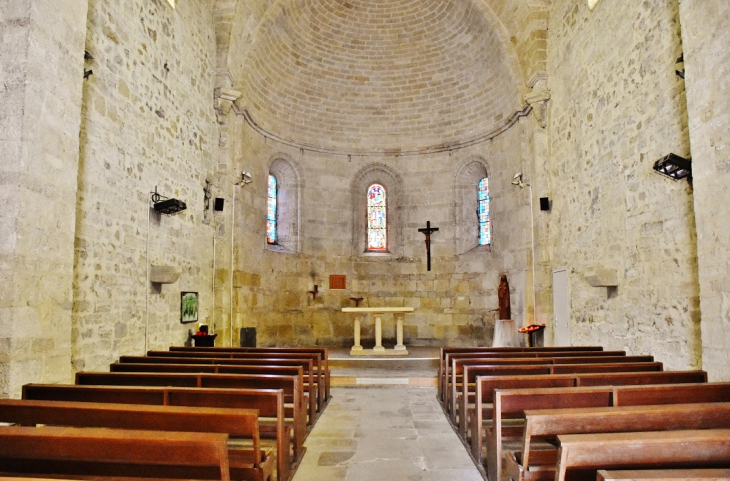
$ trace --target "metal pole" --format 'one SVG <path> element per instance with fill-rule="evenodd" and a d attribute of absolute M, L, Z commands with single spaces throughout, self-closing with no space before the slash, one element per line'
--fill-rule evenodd
<path fill-rule="evenodd" d="M 146 355 L 148 348 L 149 315 L 149 298 L 150 276 L 150 264 L 149 260 L 150 244 L 150 228 L 151 206 L 151 196 L 149 196 L 147 206 L 148 213 L 147 226 L 146 253 L 146 282 L 145 286 L 146 292 L 146 313 L 145 336 L 145 345 L 144 354 Z"/>
<path fill-rule="evenodd" d="M 234 260 L 234 243 L 235 221 L 235 216 L 236 186 L 239 184 L 234 184 L 233 193 L 231 229 L 231 250 L 230 287 L 230 340 L 229 338 L 230 347 L 233 347 L 233 282 L 234 276 L 233 274 L 235 265 Z"/>
<path fill-rule="evenodd" d="M 535 227 L 534 223 L 533 202 L 533 196 L 531 184 L 526 184 L 531 189 L 529 190 L 530 196 L 530 203 L 531 225 L 531 230 L 532 270 L 533 303 L 533 323 L 536 324 L 537 323 L 536 316 L 537 307 L 536 306 L 536 289 L 535 266 L 535 248 L 534 231 Z"/>

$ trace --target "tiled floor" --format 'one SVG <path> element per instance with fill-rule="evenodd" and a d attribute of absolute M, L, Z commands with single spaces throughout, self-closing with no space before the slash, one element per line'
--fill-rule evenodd
<path fill-rule="evenodd" d="M 448 423 L 436 399 L 436 389 L 432 387 L 384 386 L 333 387 L 331 401 L 306 440 L 307 451 L 292 481 L 453 481 L 482 481 L 482 477 L 474 466 L 464 447 Z"/>

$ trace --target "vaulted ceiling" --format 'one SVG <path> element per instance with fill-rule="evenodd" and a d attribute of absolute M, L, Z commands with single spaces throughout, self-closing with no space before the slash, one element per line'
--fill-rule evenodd
<path fill-rule="evenodd" d="M 530 77 L 544 68 L 544 42 L 547 2 L 519 0 L 259 0 L 217 0 L 216 5 L 219 86 L 233 88 L 243 93 L 238 103 L 261 129 L 286 140 L 323 149 L 354 152 L 422 150 L 445 145 L 458 145 L 502 126 L 521 105 Z"/>

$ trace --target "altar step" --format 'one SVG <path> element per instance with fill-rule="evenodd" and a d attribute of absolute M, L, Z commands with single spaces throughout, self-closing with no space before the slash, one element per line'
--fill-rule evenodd
<path fill-rule="evenodd" d="M 435 386 L 437 382 L 439 348 L 427 347 L 408 347 L 409 356 L 390 356 L 386 357 L 370 356 L 363 356 L 351 357 L 348 349 L 331 349 L 329 356 L 329 365 L 331 372 L 331 385 L 337 386 L 398 385 L 425 386 Z"/>

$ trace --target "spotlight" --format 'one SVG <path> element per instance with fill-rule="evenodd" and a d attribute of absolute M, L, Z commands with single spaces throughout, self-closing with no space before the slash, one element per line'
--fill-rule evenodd
<path fill-rule="evenodd" d="M 691 159 L 684 158 L 672 153 L 656 161 L 653 168 L 656 171 L 675 180 L 679 180 L 685 178 L 691 179 Z"/>
<path fill-rule="evenodd" d="M 157 193 L 157 189 L 156 187 L 155 192 L 151 193 L 151 197 L 154 210 L 163 214 L 169 215 L 173 215 L 185 210 L 186 206 L 185 202 L 174 198 L 171 199 L 163 196 Z"/>

